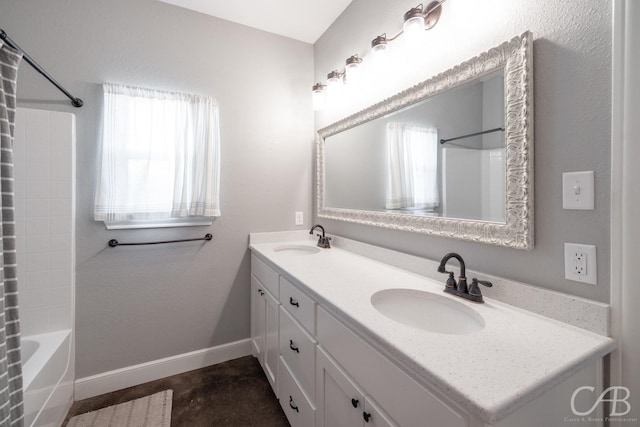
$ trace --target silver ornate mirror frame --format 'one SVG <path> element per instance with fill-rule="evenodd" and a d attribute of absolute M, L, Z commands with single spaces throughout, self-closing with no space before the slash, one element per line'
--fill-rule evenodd
<path fill-rule="evenodd" d="M 528 250 L 533 248 L 534 225 L 533 192 L 534 181 L 533 170 L 533 98 L 532 33 L 525 33 L 410 88 L 348 117 L 317 131 L 316 149 L 317 174 L 316 178 L 317 216 L 323 218 L 459 239 Z M 505 87 L 506 194 L 506 222 L 501 223 L 473 220 L 411 215 L 396 213 L 325 207 L 324 186 L 325 180 L 324 157 L 324 139 L 330 136 L 390 113 L 496 70 L 504 67 Z"/>

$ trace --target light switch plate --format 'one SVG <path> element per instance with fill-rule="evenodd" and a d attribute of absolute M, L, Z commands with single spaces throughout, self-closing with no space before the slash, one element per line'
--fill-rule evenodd
<path fill-rule="evenodd" d="M 569 243 L 564 243 L 565 272 L 565 279 L 593 285 L 597 285 L 597 270 L 596 247 L 592 245 Z"/>
<path fill-rule="evenodd" d="M 579 172 L 573 172 L 563 173 L 563 209 L 586 210 L 594 210 L 594 171 L 581 171 Z"/>
<path fill-rule="evenodd" d="M 303 225 L 304 222 L 303 217 L 303 212 L 299 211 L 295 212 L 295 225 Z"/>

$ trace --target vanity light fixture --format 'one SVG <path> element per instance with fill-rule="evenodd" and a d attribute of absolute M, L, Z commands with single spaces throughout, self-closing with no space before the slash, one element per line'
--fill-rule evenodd
<path fill-rule="evenodd" d="M 327 86 L 321 83 L 316 83 L 318 84 L 313 85 L 312 91 L 313 95 L 312 101 L 313 103 L 313 107 L 314 111 L 319 111 L 323 109 L 325 105 L 325 93 L 324 88 Z"/>
<path fill-rule="evenodd" d="M 382 56 L 386 53 L 388 45 L 388 40 L 385 33 L 381 34 L 371 41 L 371 51 L 373 55 L 377 57 Z"/>
<path fill-rule="evenodd" d="M 407 33 L 408 37 L 415 38 L 419 37 L 425 30 L 428 30 L 434 27 L 438 21 L 441 13 L 441 5 L 444 1 L 434 1 L 429 3 L 426 9 L 424 9 L 422 3 L 406 12 L 404 16 L 403 33 Z"/>
<path fill-rule="evenodd" d="M 412 38 L 414 35 L 423 31 L 425 27 L 425 18 L 422 4 L 419 5 L 411 9 L 404 14 L 403 32 Z"/>
<path fill-rule="evenodd" d="M 418 32 L 424 30 L 428 30 L 434 27 L 438 21 L 441 14 L 441 5 L 445 0 L 441 1 L 434 1 L 428 4 L 426 10 L 424 9 L 422 3 L 406 12 L 404 16 L 403 32 L 407 33 Z"/>
<path fill-rule="evenodd" d="M 326 92 L 326 102 L 329 107 L 332 107 L 339 104 L 341 102 L 344 92 L 344 79 L 345 73 L 337 70 L 334 70 L 327 75 Z"/>
<path fill-rule="evenodd" d="M 357 80 L 361 70 L 362 59 L 356 54 L 346 59 L 345 74 L 345 78 L 346 84 Z"/>
<path fill-rule="evenodd" d="M 394 40 L 404 33 L 418 35 L 423 31 L 433 28 L 437 23 L 440 17 L 442 9 L 441 6 L 446 0 L 433 1 L 424 8 L 422 4 L 412 8 L 404 14 L 404 21 L 403 28 L 398 34 L 391 38 L 387 37 L 386 33 L 381 34 L 371 41 L 371 52 L 373 57 L 383 57 L 388 49 L 388 43 Z M 327 75 L 327 82 L 326 87 L 328 92 L 335 91 L 340 87 L 342 83 L 356 80 L 356 76 L 361 70 L 362 59 L 356 54 L 346 59 L 345 71 L 334 70 Z M 324 85 L 320 83 L 313 86 L 314 106 L 316 105 L 315 99 L 320 96 L 319 94 L 324 92 Z"/>
<path fill-rule="evenodd" d="M 337 86 L 344 82 L 344 72 L 340 72 L 337 70 L 335 70 L 327 74 L 327 86 L 329 89 Z"/>

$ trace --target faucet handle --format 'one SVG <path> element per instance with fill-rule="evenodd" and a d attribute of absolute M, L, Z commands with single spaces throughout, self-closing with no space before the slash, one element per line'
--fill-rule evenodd
<path fill-rule="evenodd" d="M 485 286 L 487 287 L 491 287 L 493 286 L 491 282 L 482 280 L 478 280 L 477 278 L 473 278 L 468 292 L 471 296 L 482 298 L 482 294 L 478 285 L 480 284 Z"/>
<path fill-rule="evenodd" d="M 447 289 L 451 289 L 455 290 L 457 289 L 457 285 L 456 281 L 454 277 L 454 273 L 452 272 L 447 272 L 449 275 L 449 277 L 446 282 L 445 288 Z"/>
<path fill-rule="evenodd" d="M 317 246 L 323 248 L 330 248 L 330 243 L 331 237 L 324 237 L 318 234 L 317 236 L 319 237 L 318 243 Z"/>

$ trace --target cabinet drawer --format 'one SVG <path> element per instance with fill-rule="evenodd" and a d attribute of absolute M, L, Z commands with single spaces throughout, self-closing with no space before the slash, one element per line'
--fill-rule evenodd
<path fill-rule="evenodd" d="M 280 320 L 280 353 L 290 369 L 292 374 L 297 380 L 303 391 L 311 402 L 315 402 L 315 340 L 300 326 L 297 323 L 289 313 L 281 307 Z"/>
<path fill-rule="evenodd" d="M 425 425 L 431 426 L 464 427 L 468 425 L 467 417 L 419 384 L 402 370 L 387 359 L 326 311 L 318 307 L 317 340 L 366 392 L 401 426 Z M 424 414 L 428 414 L 429 422 L 425 424 Z"/>
<path fill-rule="evenodd" d="M 279 368 L 279 400 L 287 418 L 292 427 L 309 427 L 314 425 L 314 413 L 315 409 L 307 399 L 294 379 L 286 364 L 281 357 Z"/>
<path fill-rule="evenodd" d="M 259 258 L 256 255 L 252 254 L 251 259 L 251 271 L 252 275 L 256 277 L 277 299 L 279 298 L 278 285 L 278 273 L 271 268 L 263 261 Z"/>
<path fill-rule="evenodd" d="M 292 314 L 295 319 L 299 321 L 302 325 L 310 334 L 315 336 L 315 315 L 317 303 L 307 296 L 289 281 L 285 277 L 280 277 L 280 300 L 282 305 L 288 312 Z"/>

